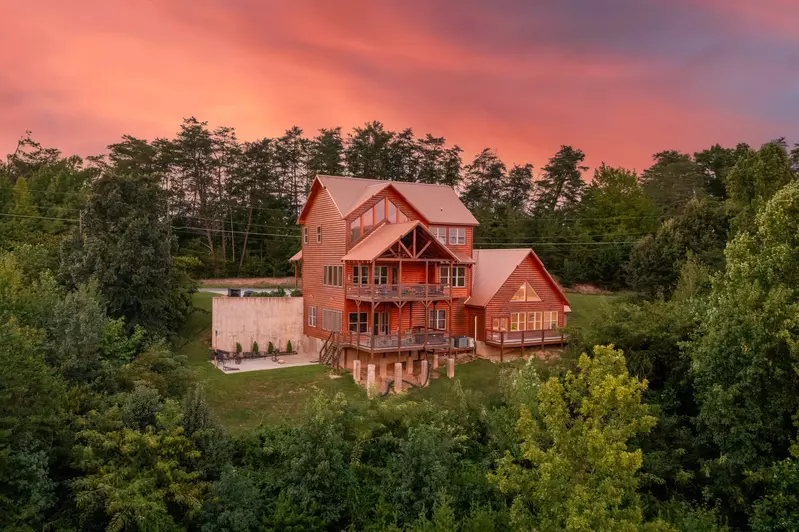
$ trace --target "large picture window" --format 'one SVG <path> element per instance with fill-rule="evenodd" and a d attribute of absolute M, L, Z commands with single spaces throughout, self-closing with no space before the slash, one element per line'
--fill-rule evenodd
<path fill-rule="evenodd" d="M 510 323 L 511 324 L 510 331 L 522 331 L 527 330 L 526 313 L 511 313 Z"/>
<path fill-rule="evenodd" d="M 543 327 L 543 312 L 527 312 L 527 320 L 528 330 L 541 330 Z"/>
<path fill-rule="evenodd" d="M 543 313 L 544 314 L 543 319 L 543 328 L 546 330 L 557 328 L 558 324 L 558 311 L 548 311 Z"/>

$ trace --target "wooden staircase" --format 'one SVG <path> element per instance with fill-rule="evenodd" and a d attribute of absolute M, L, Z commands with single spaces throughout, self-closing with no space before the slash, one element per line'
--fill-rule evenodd
<path fill-rule="evenodd" d="M 340 354 L 343 352 L 343 348 L 340 342 L 340 334 L 336 332 L 331 332 L 320 350 L 319 357 L 319 363 L 336 367 L 338 367 Z"/>

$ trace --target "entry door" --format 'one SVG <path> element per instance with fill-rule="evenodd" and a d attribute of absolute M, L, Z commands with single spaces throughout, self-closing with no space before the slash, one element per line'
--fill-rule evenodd
<path fill-rule="evenodd" d="M 389 312 L 375 312 L 373 318 L 374 318 L 375 330 L 378 335 L 387 335 L 389 330 Z"/>

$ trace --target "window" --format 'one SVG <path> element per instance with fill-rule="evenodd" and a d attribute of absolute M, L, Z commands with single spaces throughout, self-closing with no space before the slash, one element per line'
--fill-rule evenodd
<path fill-rule="evenodd" d="M 375 216 L 374 223 L 377 224 L 381 222 L 382 220 L 386 219 L 386 201 L 384 197 L 375 205 L 374 210 Z"/>
<path fill-rule="evenodd" d="M 407 216 L 402 211 L 398 209 L 398 213 L 397 220 L 399 222 L 406 222 L 409 220 Z"/>
<path fill-rule="evenodd" d="M 446 310 L 443 309 L 437 310 L 434 309 L 429 311 L 429 328 L 434 329 L 438 329 L 442 330 L 446 329 Z"/>
<path fill-rule="evenodd" d="M 392 222 L 396 220 L 397 218 L 397 214 L 398 210 L 396 206 L 391 202 L 389 201 L 387 204 L 387 219 Z"/>
<path fill-rule="evenodd" d="M 449 270 L 449 266 L 440 266 L 440 282 L 449 286 L 451 281 L 453 287 L 465 287 L 466 272 L 466 268 L 462 266 L 453 267 L 452 271 L 453 273 L 452 278 L 450 281 Z"/>
<path fill-rule="evenodd" d="M 435 236 L 437 240 L 441 243 L 446 245 L 447 239 L 446 227 L 431 227 L 430 229 Z"/>
<path fill-rule="evenodd" d="M 458 287 L 462 288 L 465 287 L 466 277 L 466 267 L 453 267 L 452 283 L 452 287 L 458 288 Z"/>
<path fill-rule="evenodd" d="M 361 218 L 362 222 L 362 236 L 366 235 L 373 229 L 374 225 L 374 217 L 375 211 L 374 207 L 368 210 L 363 214 Z"/>
<path fill-rule="evenodd" d="M 528 330 L 541 330 L 543 327 L 543 320 L 542 322 L 543 312 L 527 312 L 527 322 Z"/>
<path fill-rule="evenodd" d="M 368 313 L 366 312 L 356 313 L 358 312 L 349 313 L 349 331 L 356 332 L 367 333 L 367 319 Z"/>
<path fill-rule="evenodd" d="M 511 301 L 521 302 L 522 301 L 542 301 L 538 295 L 532 287 L 529 282 L 525 282 L 517 291 L 511 299 Z"/>
<path fill-rule="evenodd" d="M 543 313 L 543 328 L 546 330 L 557 328 L 558 324 L 558 311 L 548 311 Z"/>
<path fill-rule="evenodd" d="M 526 322 L 526 313 L 511 313 L 510 324 L 511 322 L 511 331 L 521 331 L 526 330 L 527 325 Z"/>
<path fill-rule="evenodd" d="M 466 241 L 466 229 L 462 227 L 449 227 L 449 245 L 465 245 Z"/>
<path fill-rule="evenodd" d="M 309 228 L 305 227 L 303 229 L 303 240 L 306 245 L 308 242 L 308 229 Z"/>
<path fill-rule="evenodd" d="M 316 239 L 317 243 L 321 243 L 322 241 L 322 230 L 321 226 L 317 226 L 317 232 Z"/>
<path fill-rule="evenodd" d="M 323 285 L 328 286 L 339 286 L 339 287 L 343 285 L 343 266 L 329 265 L 323 265 Z"/>
<path fill-rule="evenodd" d="M 327 309 L 322 309 L 322 329 L 327 331 L 336 332 L 341 332 L 342 312 L 340 311 L 333 310 Z"/>
<path fill-rule="evenodd" d="M 353 266 L 353 284 L 368 285 L 368 276 L 369 266 L 359 266 L 355 265 L 357 266 Z"/>
<path fill-rule="evenodd" d="M 382 285 L 388 284 L 388 266 L 375 266 L 374 271 L 374 284 L 384 284 Z"/>
<path fill-rule="evenodd" d="M 505 317 L 501 318 L 493 318 L 492 323 L 492 330 L 497 331 L 507 331 L 508 321 L 509 320 Z"/>
<path fill-rule="evenodd" d="M 351 242 L 357 241 L 360 237 L 361 230 L 360 223 L 360 218 L 357 218 L 350 223 L 350 236 Z"/>
<path fill-rule="evenodd" d="M 311 307 L 308 307 L 308 325 L 312 327 L 316 327 L 317 323 L 317 307 L 313 306 L 309 306 Z"/>

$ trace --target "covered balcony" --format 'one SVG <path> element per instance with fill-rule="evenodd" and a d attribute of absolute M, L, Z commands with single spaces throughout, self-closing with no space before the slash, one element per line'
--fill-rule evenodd
<path fill-rule="evenodd" d="M 444 245 L 419 221 L 396 223 L 383 223 L 351 249 L 342 259 L 345 264 L 345 293 L 347 298 L 366 302 L 403 301 L 429 301 L 450 299 L 451 295 L 449 284 L 437 282 L 437 271 L 439 266 L 472 263 L 469 257 L 461 256 L 450 250 Z"/>

